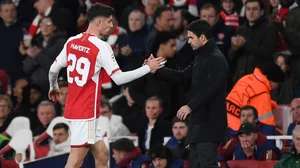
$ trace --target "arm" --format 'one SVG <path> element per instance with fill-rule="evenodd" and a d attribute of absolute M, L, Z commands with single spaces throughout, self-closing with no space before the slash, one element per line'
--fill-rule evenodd
<path fill-rule="evenodd" d="M 224 161 L 232 160 L 233 158 L 234 151 L 236 146 L 239 142 L 239 139 L 237 137 L 233 137 L 229 139 L 224 146 L 220 145 L 219 146 L 217 150 L 217 153 L 223 160 Z"/>
<path fill-rule="evenodd" d="M 192 99 L 188 104 L 189 108 L 193 111 L 196 111 L 211 101 L 216 95 L 221 88 L 224 87 L 224 83 L 225 83 L 227 79 L 228 69 L 226 66 L 225 59 L 215 58 L 217 59 L 213 59 L 209 60 L 208 65 L 208 74 L 205 87 L 197 94 L 197 96 Z"/>
<path fill-rule="evenodd" d="M 179 82 L 183 82 L 188 80 L 192 75 L 192 68 L 193 64 L 191 64 L 183 70 L 176 70 L 165 68 L 163 68 L 157 71 L 156 74 L 158 77 L 163 79 L 178 83 Z"/>
<path fill-rule="evenodd" d="M 121 71 L 117 62 L 114 55 L 112 50 L 108 43 L 105 43 L 105 45 L 101 46 L 101 51 L 97 57 L 98 65 L 100 65 L 105 69 L 107 73 L 117 85 L 121 85 L 132 81 L 145 75 L 149 73 L 150 71 L 150 69 L 148 65 L 143 66 L 137 69 L 131 71 L 123 72 Z"/>
<path fill-rule="evenodd" d="M 67 41 L 63 39 L 58 39 L 53 46 L 49 48 L 46 52 L 44 51 L 42 51 L 37 55 L 36 60 L 37 62 L 41 67 L 42 68 L 48 72 L 52 63 L 56 56 L 57 56 L 64 46 L 64 43 Z"/>
<path fill-rule="evenodd" d="M 59 73 L 61 69 L 67 66 L 67 62 L 66 47 L 67 42 L 62 50 L 53 63 L 50 68 L 49 73 L 49 80 L 50 90 L 54 90 L 58 89 L 58 85 L 57 80 Z"/>

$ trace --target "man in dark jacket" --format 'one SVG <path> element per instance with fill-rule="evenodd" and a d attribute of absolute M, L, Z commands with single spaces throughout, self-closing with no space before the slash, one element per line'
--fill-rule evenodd
<path fill-rule="evenodd" d="M 246 20 L 245 25 L 241 26 L 237 31 L 237 36 L 232 37 L 232 46 L 229 52 L 229 58 L 231 62 L 236 62 L 236 70 L 235 74 L 233 78 L 233 83 L 237 82 L 244 75 L 252 73 L 256 65 L 257 64 L 263 62 L 273 62 L 273 58 L 272 56 L 275 51 L 277 34 L 276 28 L 273 24 L 269 23 L 267 19 L 263 16 L 264 12 L 264 4 L 259 0 L 247 0 L 245 4 L 246 12 Z"/>
<path fill-rule="evenodd" d="M 185 139 L 190 146 L 189 157 L 189 168 L 199 167 L 203 168 L 210 167 L 217 167 L 216 156 L 216 150 L 219 143 L 226 136 L 227 123 L 225 99 L 226 85 L 228 70 L 227 62 L 225 57 L 216 45 L 213 39 L 211 26 L 205 21 L 200 19 L 193 22 L 187 27 L 188 33 L 188 42 L 194 50 L 196 56 L 193 62 L 184 71 L 179 71 L 163 68 L 156 73 L 159 77 L 178 82 L 182 82 L 191 79 L 191 98 L 188 104 L 180 108 L 177 113 L 177 117 L 183 120 L 190 114 L 190 118 L 187 138 Z"/>

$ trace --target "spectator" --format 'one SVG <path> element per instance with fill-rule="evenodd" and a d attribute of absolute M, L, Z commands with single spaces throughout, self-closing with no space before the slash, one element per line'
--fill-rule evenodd
<path fill-rule="evenodd" d="M 234 84 L 243 76 L 247 74 L 252 73 L 255 67 L 258 63 L 265 62 L 273 62 L 272 54 L 275 52 L 277 32 L 276 31 L 276 27 L 272 24 L 270 24 L 264 16 L 264 4 L 259 0 L 247 0 L 245 4 L 246 12 L 246 16 L 247 20 L 244 25 L 240 27 L 237 31 L 237 36 L 232 37 L 231 41 L 232 45 L 231 50 L 229 54 L 229 59 L 233 62 L 237 62 L 236 67 L 236 71 L 233 80 Z"/>
<path fill-rule="evenodd" d="M 281 8 L 280 8 L 276 18 L 277 19 L 273 20 L 273 21 L 279 32 L 282 38 L 287 45 L 289 50 L 292 54 L 292 70 L 299 80 L 300 78 L 300 72 L 299 68 L 300 62 L 299 55 L 300 57 L 300 46 L 298 42 L 298 40 L 300 37 L 300 30 L 299 28 L 300 22 L 299 18 L 300 14 L 300 9 L 298 5 L 295 0 L 280 0 L 280 2 Z"/>
<path fill-rule="evenodd" d="M 56 24 L 52 18 L 48 17 L 44 17 L 40 23 L 40 27 L 41 33 L 34 37 L 32 41 L 33 46 L 25 50 L 25 46 L 21 44 L 20 47 L 20 51 L 22 55 L 27 56 L 23 64 L 23 69 L 26 75 L 29 76 L 32 82 L 39 85 L 46 94 L 49 89 L 48 73 L 51 65 L 57 56 L 61 51 L 66 40 L 65 34 L 55 30 L 57 30 Z"/>
<path fill-rule="evenodd" d="M 279 87 L 280 83 L 282 83 L 284 79 L 284 74 L 280 67 L 273 63 L 268 64 L 264 64 L 258 65 L 255 69 L 253 74 L 246 75 L 239 80 L 228 95 L 226 99 L 227 103 L 227 109 L 228 127 L 234 130 L 238 130 L 241 124 L 240 119 L 240 115 L 241 115 L 240 111 L 242 107 L 246 105 L 250 105 L 256 108 L 258 112 L 258 120 L 262 123 L 270 125 L 275 126 L 275 120 L 272 112 L 277 106 L 276 102 L 271 99 L 270 91 Z"/>
<path fill-rule="evenodd" d="M 174 0 L 170 0 L 168 4 L 168 6 L 171 6 L 169 7 L 176 9 L 174 10 L 179 9 L 187 9 L 190 14 L 196 17 L 199 15 L 198 9 L 197 6 L 197 1 L 195 0 L 184 0 L 180 1 Z"/>
<path fill-rule="evenodd" d="M 258 113 L 255 107 L 249 105 L 245 105 L 247 106 L 242 107 L 240 111 L 240 123 L 242 124 L 248 122 L 256 126 L 259 132 L 267 136 L 270 135 L 275 135 L 275 127 L 267 124 L 262 123 L 259 121 L 258 120 Z M 236 131 L 232 130 L 229 126 L 228 131 L 228 139 L 233 136 L 236 136 L 238 133 L 238 131 Z"/>
<path fill-rule="evenodd" d="M 150 149 L 149 154 L 150 158 L 152 162 L 150 168 L 182 168 L 184 164 L 184 161 L 181 159 L 176 159 L 176 158 L 168 148 L 160 144 L 158 144 L 156 145 Z"/>
<path fill-rule="evenodd" d="M 220 13 L 220 20 L 222 20 L 225 24 L 226 25 L 232 27 L 236 30 L 239 28 L 239 17 L 236 11 L 235 10 L 235 1 L 233 0 L 222 0 L 221 2 L 221 6 L 223 10 Z"/>
<path fill-rule="evenodd" d="M 160 6 L 164 5 L 161 0 L 145 0 L 145 9 L 144 9 L 146 16 L 146 24 L 149 30 L 151 30 L 153 27 L 155 23 L 155 12 Z"/>
<path fill-rule="evenodd" d="M 29 31 L 30 36 L 33 37 L 40 31 L 38 31 L 39 25 L 38 25 L 43 17 L 51 17 L 56 24 L 58 30 L 62 31 L 66 31 L 68 36 L 73 36 L 76 32 L 76 21 L 69 10 L 62 7 L 60 5 L 59 1 L 53 0 L 38 0 L 33 4 L 36 9 L 38 13 L 31 25 Z"/>
<path fill-rule="evenodd" d="M 160 116 L 163 110 L 163 105 L 160 99 L 156 97 L 151 97 L 146 100 L 146 105 L 145 109 L 147 118 L 144 123 L 139 133 L 138 132 L 139 141 L 139 145 L 141 149 L 144 153 L 154 146 L 157 143 L 163 143 L 164 139 L 164 137 L 167 137 L 172 135 L 171 128 L 171 123 L 162 119 L 161 118 Z"/>
<path fill-rule="evenodd" d="M 69 153 L 71 149 L 70 145 L 69 132 L 69 126 L 64 123 L 57 123 L 53 128 L 53 142 L 51 143 L 51 147 L 49 153 L 48 152 L 48 157 L 55 156 L 67 153 Z"/>
<path fill-rule="evenodd" d="M 103 116 L 107 117 L 109 120 L 110 137 L 125 136 L 130 136 L 131 134 L 127 127 L 123 124 L 122 119 L 122 117 L 117 115 L 113 114 L 111 105 L 110 105 L 109 101 L 105 99 L 101 99 L 101 103 L 100 114 Z"/>
<path fill-rule="evenodd" d="M 0 46 L 1 53 L 0 60 L 0 69 L 5 70 L 9 77 L 12 84 L 19 78 L 23 76 L 22 71 L 22 62 L 24 58 L 18 51 L 18 47 L 23 38 L 23 28 L 25 27 L 22 23 L 17 20 L 17 13 L 15 4 L 11 1 L 4 0 L 6 1 L 0 1 L 0 16 L 2 20 L 1 22 L 0 20 L 0 37 L 1 35 Z"/>
<path fill-rule="evenodd" d="M 149 167 L 150 163 L 150 161 L 146 156 L 141 154 L 141 151 L 139 147 L 135 147 L 132 141 L 128 139 L 124 138 L 120 138 L 122 139 L 119 139 L 112 144 L 113 156 L 112 156 L 115 160 L 118 165 L 119 168 L 140 168 Z"/>
<path fill-rule="evenodd" d="M 293 135 L 293 131 L 296 126 L 299 125 L 300 121 L 300 98 L 295 98 L 290 104 L 290 109 L 292 113 L 293 122 L 289 125 L 287 132 L 287 135 Z M 291 145 L 293 145 L 293 143 L 291 140 Z"/>
<path fill-rule="evenodd" d="M 185 120 L 181 120 L 176 117 L 175 117 L 172 122 L 173 124 L 172 130 L 173 134 L 173 137 L 167 142 L 166 146 L 171 147 L 179 148 L 184 147 L 185 147 L 185 139 L 187 134 L 188 128 L 188 122 Z"/>
<path fill-rule="evenodd" d="M 136 133 L 140 130 L 139 126 L 143 124 L 143 121 L 142 121 L 145 115 L 146 114 L 140 112 L 143 111 L 144 107 L 144 104 L 139 104 L 135 103 L 128 91 L 129 89 L 126 85 L 123 94 L 123 96 L 121 97 L 113 103 L 112 112 L 113 110 L 114 114 L 119 115 L 121 116 L 125 125 L 129 130 L 132 133 Z"/>
<path fill-rule="evenodd" d="M 193 21 L 197 18 L 193 16 L 186 10 L 184 9 L 178 9 L 174 14 L 174 32 L 175 32 L 177 36 L 176 41 L 176 52 L 175 56 L 169 59 L 168 58 L 168 63 L 175 65 L 174 68 L 177 69 L 182 70 L 186 68 L 192 62 L 195 57 L 195 55 L 192 49 L 188 43 L 188 36 L 186 27 Z"/>
<path fill-rule="evenodd" d="M 65 104 L 68 93 L 68 83 L 66 82 L 62 82 L 59 84 L 60 92 L 60 96 L 58 97 L 58 101 L 59 102 L 55 103 L 56 116 L 64 116 L 64 112 Z"/>
<path fill-rule="evenodd" d="M 22 96 L 23 88 L 27 86 L 28 85 L 28 81 L 24 78 L 20 78 L 19 80 L 18 78 L 13 86 L 12 90 L 13 92 L 11 97 L 13 105 L 13 106 L 15 109 L 18 108 L 22 101 Z"/>
<path fill-rule="evenodd" d="M 272 99 L 275 101 L 279 104 L 289 104 L 296 96 L 296 90 L 299 86 L 299 81 L 295 76 L 291 69 L 291 55 L 281 52 L 279 52 L 275 54 L 274 62 L 279 66 L 285 74 L 285 79 L 282 83 L 280 87 L 276 89 L 271 91 Z"/>
<path fill-rule="evenodd" d="M 21 102 L 19 107 L 17 108 L 16 109 L 16 115 L 19 116 L 24 116 L 30 119 L 30 126 L 32 131 L 35 129 L 38 124 L 37 109 L 37 107 L 39 104 L 43 99 L 42 95 L 42 91 L 40 87 L 39 86 L 34 84 L 31 84 L 23 88 L 22 95 L 22 102 Z"/>
<path fill-rule="evenodd" d="M 38 106 L 37 110 L 37 114 L 39 121 L 39 123 L 37 127 L 36 126 L 33 132 L 33 136 L 37 136 L 40 135 L 45 132 L 51 121 L 55 118 L 56 114 L 54 105 L 49 101 L 45 100 L 46 101 L 42 101 Z"/>
<path fill-rule="evenodd" d="M 280 159 L 281 152 L 280 151 L 272 142 L 268 141 L 265 135 L 258 133 L 254 125 L 248 122 L 246 122 L 241 125 L 238 132 L 238 135 L 234 137 L 231 137 L 224 146 L 225 147 L 219 147 L 218 150 L 218 154 L 220 157 L 219 163 L 221 164 L 221 168 L 225 168 L 223 167 L 226 166 L 225 162 L 229 160 L 276 160 Z"/>
<path fill-rule="evenodd" d="M 299 156 L 298 158 L 300 151 L 300 126 L 296 126 L 293 130 L 292 134 L 293 138 L 293 144 L 294 144 L 292 148 L 288 150 L 278 163 L 273 167 L 275 168 L 287 168 L 296 167 L 300 164 L 298 164 L 300 161 Z"/>
<path fill-rule="evenodd" d="M 163 6 L 157 8 L 154 15 L 154 19 L 155 23 L 153 28 L 149 33 L 146 42 L 146 52 L 149 56 L 151 53 L 150 53 L 152 48 L 153 42 L 158 32 L 163 31 L 169 31 L 169 33 L 172 29 L 174 24 L 173 19 L 174 21 L 174 16 L 171 8 Z"/>
<path fill-rule="evenodd" d="M 118 50 L 119 55 L 117 55 L 117 61 L 123 71 L 132 70 L 140 66 L 143 62 L 145 58 L 145 48 L 146 40 L 145 36 L 147 36 L 148 32 L 148 31 L 145 25 L 145 14 L 141 11 L 137 9 L 135 9 L 130 12 L 127 20 L 128 20 L 129 27 L 127 31 L 127 34 L 123 34 L 119 35 L 118 40 L 118 46 L 119 52 Z"/>
<path fill-rule="evenodd" d="M 9 98 L 5 95 L 0 95 L 0 133 L 2 133 L 6 130 L 13 118 L 14 114 L 12 114 L 12 112 L 13 108 L 12 103 Z"/>
<path fill-rule="evenodd" d="M 200 19 L 206 20 L 210 25 L 212 28 L 213 37 L 218 47 L 222 52 L 226 58 L 228 58 L 228 54 L 231 42 L 231 39 L 232 37 L 235 33 L 233 28 L 225 25 L 224 22 L 220 22 L 219 19 L 220 16 L 217 7 L 212 4 L 208 3 L 202 6 L 200 10 Z"/>

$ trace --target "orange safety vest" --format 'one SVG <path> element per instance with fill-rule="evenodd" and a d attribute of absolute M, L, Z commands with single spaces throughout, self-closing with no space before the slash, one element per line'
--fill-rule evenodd
<path fill-rule="evenodd" d="M 240 109 L 246 105 L 250 105 L 256 108 L 258 112 L 258 120 L 263 123 L 275 126 L 275 119 L 272 110 L 277 106 L 276 102 L 272 101 L 270 93 L 271 89 L 270 83 L 266 77 L 262 73 L 258 68 L 255 68 L 254 72 L 255 73 L 243 76 L 235 85 L 231 91 L 228 95 L 226 99 L 228 126 L 229 127 L 234 130 L 238 130 L 241 124 L 240 121 Z"/>

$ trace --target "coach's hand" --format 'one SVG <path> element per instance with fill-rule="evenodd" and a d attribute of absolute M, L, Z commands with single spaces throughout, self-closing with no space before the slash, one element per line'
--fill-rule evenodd
<path fill-rule="evenodd" d="M 191 110 L 189 106 L 185 105 L 186 106 L 183 106 L 179 109 L 177 113 L 177 117 L 182 120 L 185 120 L 187 117 L 191 112 Z"/>
<path fill-rule="evenodd" d="M 60 90 L 58 89 L 54 90 L 49 90 L 48 96 L 50 100 L 54 102 L 55 103 L 56 103 L 60 94 Z"/>

